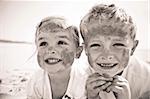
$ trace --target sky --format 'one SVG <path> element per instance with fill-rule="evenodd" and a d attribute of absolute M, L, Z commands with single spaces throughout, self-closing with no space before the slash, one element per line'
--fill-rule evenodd
<path fill-rule="evenodd" d="M 148 0 L 132 0 L 134 1 L 128 0 L 119 0 L 121 1 L 113 0 L 109 0 L 109 2 L 106 0 L 88 0 L 78 1 L 74 0 L 74 1 L 65 0 L 37 1 L 33 0 L 35 1 L 30 0 L 24 1 L 14 1 L 10 0 L 6 1 L 2 0 L 1 2 L 0 0 L 0 39 L 12 40 L 21 41 L 34 42 L 36 27 L 39 22 L 44 18 L 50 16 L 61 16 L 65 17 L 70 25 L 75 25 L 79 27 L 80 20 L 81 20 L 91 7 L 97 4 L 102 3 L 114 3 L 123 8 L 133 17 L 137 25 L 137 29 L 138 29 L 137 33 L 137 37 L 140 41 L 139 49 L 145 49 L 150 48 L 148 45 L 149 42 L 150 44 L 150 40 L 148 40 L 148 36 L 149 38 L 150 36 L 148 33 Z"/>

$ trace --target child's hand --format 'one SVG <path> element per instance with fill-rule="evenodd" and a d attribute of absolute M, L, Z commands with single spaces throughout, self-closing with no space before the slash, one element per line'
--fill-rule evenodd
<path fill-rule="evenodd" d="M 113 78 L 105 78 L 100 75 L 101 74 L 95 73 L 91 75 L 90 75 L 87 80 L 86 85 L 87 91 L 87 95 L 88 99 L 101 99 L 99 96 L 99 92 L 103 90 L 106 90 L 107 87 L 111 85 L 111 82 L 109 82 L 113 80 Z"/>
<path fill-rule="evenodd" d="M 110 86 L 105 90 L 108 92 L 113 91 L 115 96 L 116 96 L 116 99 L 131 99 L 131 96 L 130 89 L 128 81 L 124 78 L 120 76 L 115 76 L 111 86 Z"/>

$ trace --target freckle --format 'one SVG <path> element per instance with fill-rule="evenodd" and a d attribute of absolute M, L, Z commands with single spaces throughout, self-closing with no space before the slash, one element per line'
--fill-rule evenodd
<path fill-rule="evenodd" d="M 112 4 L 110 5 L 108 6 L 110 7 L 114 7 L 116 5 Z"/>
<path fill-rule="evenodd" d="M 128 49 L 124 49 L 123 51 L 123 55 L 124 59 L 128 57 L 129 50 Z"/>
<path fill-rule="evenodd" d="M 122 23 L 126 20 L 122 19 Z"/>
<path fill-rule="evenodd" d="M 117 16 L 117 23 L 120 19 L 119 16 L 118 18 Z"/>
<path fill-rule="evenodd" d="M 123 52 L 123 56 L 125 56 L 126 50 L 124 48 Z"/>
<path fill-rule="evenodd" d="M 127 20 L 127 18 L 125 18 L 125 23 Z"/>
<path fill-rule="evenodd" d="M 129 18 L 129 22 L 132 23 L 133 23 L 131 16 Z"/>
<path fill-rule="evenodd" d="M 130 30 L 131 33 L 133 31 L 133 27 L 131 27 Z"/>
<path fill-rule="evenodd" d="M 63 51 L 61 57 L 62 55 L 63 62 L 66 66 L 68 63 L 72 63 L 74 56 L 73 57 L 73 52 L 70 52 L 66 53 L 67 51 L 67 49 Z"/>
<path fill-rule="evenodd" d="M 109 37 L 106 39 L 110 40 L 112 38 Z"/>

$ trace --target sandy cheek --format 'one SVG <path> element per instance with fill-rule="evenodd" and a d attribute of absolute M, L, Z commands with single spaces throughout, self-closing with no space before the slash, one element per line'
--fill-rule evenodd
<path fill-rule="evenodd" d="M 66 48 L 66 50 L 63 50 L 61 54 L 63 61 L 64 66 L 68 66 L 72 65 L 72 64 L 74 60 L 74 53 L 73 52 L 69 52 Z"/>
<path fill-rule="evenodd" d="M 124 67 L 128 66 L 127 65 L 129 60 L 130 55 L 129 57 L 129 49 L 125 49 L 123 50 L 122 59 L 121 57 Z"/>
<path fill-rule="evenodd" d="M 39 53 L 38 52 L 37 59 L 38 63 L 41 68 L 43 63 L 42 61 L 43 61 Z"/>
<path fill-rule="evenodd" d="M 44 66 L 44 62 L 45 64 L 44 60 L 44 56 L 48 53 L 43 52 L 45 51 L 40 51 L 39 53 L 38 51 L 37 57 L 37 61 L 40 67 L 43 68 Z"/>

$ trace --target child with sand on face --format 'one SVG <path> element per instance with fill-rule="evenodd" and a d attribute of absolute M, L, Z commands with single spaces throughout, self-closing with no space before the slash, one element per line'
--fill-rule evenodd
<path fill-rule="evenodd" d="M 146 98 L 149 95 L 150 91 L 150 67 L 133 56 L 134 51 L 138 44 L 138 39 L 137 41 L 135 37 L 136 35 L 136 31 L 135 24 L 130 16 L 122 9 L 117 7 L 113 4 L 109 5 L 101 4 L 94 6 L 85 17 L 81 20 L 80 27 L 81 34 L 84 40 L 85 52 L 87 56 L 89 64 L 89 73 L 88 71 L 89 76 L 86 83 L 87 97 L 89 99 L 138 99 L 145 96 Z"/>
<path fill-rule="evenodd" d="M 79 58 L 80 54 L 82 51 L 82 47 L 80 46 L 78 31 L 76 27 L 72 26 L 67 26 L 65 22 L 64 18 L 58 17 L 50 17 L 43 19 L 38 26 L 36 32 L 36 36 L 35 40 L 37 48 L 37 57 L 38 63 L 41 68 L 35 75 L 31 80 L 28 85 L 27 92 L 27 98 L 30 99 L 83 99 L 84 95 L 83 91 L 82 91 L 84 88 L 80 82 L 82 77 L 78 71 L 76 66 L 74 65 L 78 65 L 73 61 L 76 61 L 75 58 Z"/>

